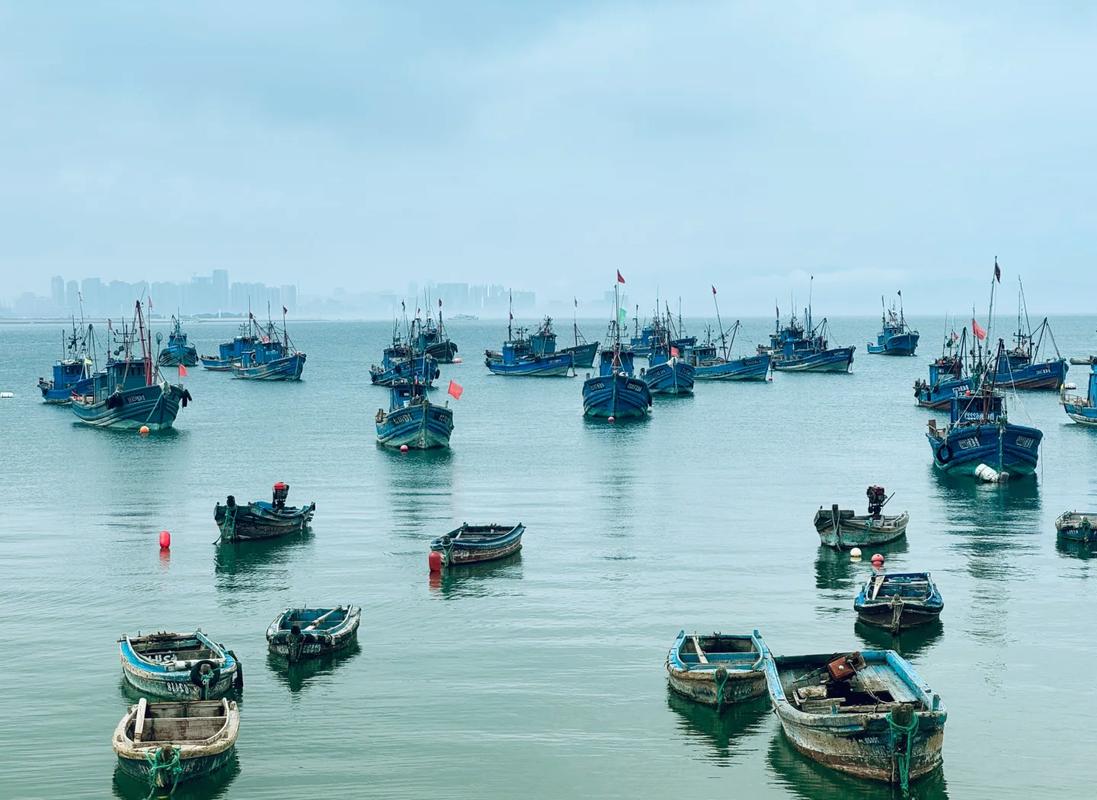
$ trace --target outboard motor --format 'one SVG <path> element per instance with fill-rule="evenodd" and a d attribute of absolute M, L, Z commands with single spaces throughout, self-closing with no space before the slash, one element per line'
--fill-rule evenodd
<path fill-rule="evenodd" d="M 878 486 L 869 486 L 866 491 L 868 502 L 869 515 L 875 519 L 879 519 L 881 515 L 881 511 L 886 499 L 886 492 L 884 487 Z"/>
<path fill-rule="evenodd" d="M 273 485 L 273 495 L 272 504 L 275 509 L 280 510 L 285 509 L 286 501 L 288 495 L 289 485 L 280 481 Z"/>

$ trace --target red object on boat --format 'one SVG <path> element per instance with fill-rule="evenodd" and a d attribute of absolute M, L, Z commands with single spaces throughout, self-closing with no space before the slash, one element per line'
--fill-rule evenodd
<path fill-rule="evenodd" d="M 159 545 L 162 550 L 170 549 L 171 541 L 171 537 L 170 532 L 164 530 L 159 533 Z"/>

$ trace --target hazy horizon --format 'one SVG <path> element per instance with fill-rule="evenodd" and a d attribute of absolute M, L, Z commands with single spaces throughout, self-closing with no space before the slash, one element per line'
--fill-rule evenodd
<path fill-rule="evenodd" d="M 910 314 L 939 315 L 986 307 L 995 255 L 1004 270 L 999 309 L 1015 307 L 1018 274 L 1033 314 L 1084 313 L 1097 286 L 1091 206 L 1095 12 L 1087 6 L 854 4 L 598 3 L 591 4 L 478 2 L 424 7 L 339 2 L 307 7 L 247 3 L 0 5 L 0 89 L 8 111 L 0 140 L 7 155 L 0 206 L 7 222 L 0 262 L 0 299 L 49 291 L 49 277 L 165 281 L 227 268 L 235 280 L 297 285 L 303 295 L 390 290 L 399 294 L 408 283 L 467 281 L 536 290 L 539 303 L 601 296 L 621 269 L 632 302 L 649 309 L 657 296 L 681 298 L 689 315 L 709 314 L 713 283 L 730 317 L 762 317 L 793 295 L 804 306 L 811 274 L 817 315 L 871 315 L 901 288 Z"/>

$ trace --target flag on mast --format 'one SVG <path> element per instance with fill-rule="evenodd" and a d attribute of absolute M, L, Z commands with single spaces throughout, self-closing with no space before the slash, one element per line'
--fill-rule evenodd
<path fill-rule="evenodd" d="M 617 270 L 617 283 L 621 284 L 625 284 L 626 282 L 621 273 L 620 270 Z"/>
<path fill-rule="evenodd" d="M 1001 271 L 995 256 L 994 267 L 994 276 L 999 284 L 1001 280 Z"/>
<path fill-rule="evenodd" d="M 987 331 L 981 327 L 974 317 L 972 319 L 972 327 L 973 333 L 977 339 L 981 340 L 985 339 L 987 335 Z"/>
<path fill-rule="evenodd" d="M 713 284 L 712 288 L 712 292 L 714 296 L 717 294 L 717 291 L 715 286 Z"/>
<path fill-rule="evenodd" d="M 459 400 L 463 392 L 463 387 L 451 379 L 449 383 L 448 394 Z"/>
<path fill-rule="evenodd" d="M 178 366 L 178 374 L 180 378 L 187 377 L 188 373 L 186 368 L 181 362 Z"/>

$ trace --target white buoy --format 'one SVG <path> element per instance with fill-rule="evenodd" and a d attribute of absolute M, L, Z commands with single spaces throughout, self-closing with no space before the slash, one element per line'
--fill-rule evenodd
<path fill-rule="evenodd" d="M 15 397 L 14 392 L 8 391 L 2 391 L 0 394 L 0 399 L 11 399 Z"/>
<path fill-rule="evenodd" d="M 862 553 L 861 548 L 855 547 L 851 549 L 850 554 L 851 560 L 856 561 L 861 560 Z"/>
<path fill-rule="evenodd" d="M 984 482 L 995 483 L 1003 483 L 1008 481 L 1010 476 L 1006 471 L 999 472 L 985 464 L 980 464 L 975 470 L 975 476 Z"/>

